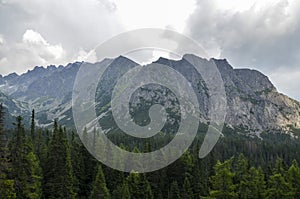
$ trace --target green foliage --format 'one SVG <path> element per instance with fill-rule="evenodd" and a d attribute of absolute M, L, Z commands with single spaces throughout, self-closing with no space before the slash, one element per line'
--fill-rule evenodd
<path fill-rule="evenodd" d="M 34 146 L 35 144 L 35 112 L 36 111 L 32 110 L 31 123 L 31 130 L 30 135 L 31 133 L 31 139 Z"/>
<path fill-rule="evenodd" d="M 108 199 L 110 198 L 110 194 L 108 189 L 107 189 L 105 180 L 101 165 L 100 167 L 99 165 L 97 175 L 94 183 L 93 184 L 93 188 L 91 194 L 90 199 L 97 199 L 99 198 L 104 199 Z"/>
<path fill-rule="evenodd" d="M 251 181 L 250 176 L 251 178 L 249 171 L 249 164 L 247 160 L 243 154 L 241 154 L 238 158 L 234 168 L 235 172 L 234 180 L 237 185 L 236 186 L 237 191 L 239 194 L 239 198 L 241 198 L 245 199 L 250 198 L 252 193 L 251 192 L 249 181 Z"/>
<path fill-rule="evenodd" d="M 290 184 L 288 184 L 284 176 L 285 175 L 285 171 L 283 167 L 282 159 L 278 158 L 276 162 L 275 168 L 273 169 L 273 173 L 270 177 L 268 183 L 268 187 L 266 193 L 266 198 L 279 199 L 290 199 L 291 197 L 291 193 L 289 192 L 290 188 Z"/>
<path fill-rule="evenodd" d="M 112 195 L 112 199 L 129 199 L 131 198 L 130 195 L 129 189 L 127 181 L 123 181 L 125 182 L 120 183 L 120 185 L 118 185 L 116 189 L 113 191 Z"/>
<path fill-rule="evenodd" d="M 180 195 L 180 191 L 178 185 L 179 184 L 175 181 L 173 182 L 172 182 L 170 190 L 168 195 L 168 199 L 181 199 Z"/>
<path fill-rule="evenodd" d="M 68 143 L 66 136 L 66 132 L 64 132 L 62 128 L 59 128 L 57 123 L 55 120 L 54 127 L 53 136 L 49 147 L 48 154 L 47 162 L 44 173 L 45 181 L 44 189 L 44 193 L 45 197 L 51 199 L 62 198 L 66 198 L 70 199 L 75 198 L 76 194 L 75 194 L 73 185 L 74 181 L 73 172 L 70 155 L 70 151 Z"/>
<path fill-rule="evenodd" d="M 78 197 L 85 197 L 89 196 L 90 189 L 89 188 L 86 183 L 86 179 L 85 166 L 83 156 L 84 152 L 83 154 L 81 150 L 82 148 L 81 143 L 76 139 L 75 134 L 76 133 L 72 132 L 71 137 L 71 159 L 73 172 L 74 178 L 74 184 L 73 182 L 74 190 L 78 195 Z"/>
<path fill-rule="evenodd" d="M 2 175 L 1 177 L 0 175 L 0 199 L 16 199 L 16 195 L 14 187 L 15 185 L 14 186 L 14 181 L 12 180 L 4 180 Z"/>
<path fill-rule="evenodd" d="M 192 199 L 193 197 L 193 192 L 189 179 L 186 177 L 184 181 L 182 195 L 181 193 L 182 197 L 182 198 L 187 199 Z"/>
<path fill-rule="evenodd" d="M 288 195 L 289 195 L 294 198 L 297 198 L 295 197 L 300 196 L 300 170 L 298 164 L 296 160 L 293 160 L 293 162 L 289 169 L 288 168 L 287 175 L 287 182 L 289 185 L 290 190 Z"/>
<path fill-rule="evenodd" d="M 237 195 L 235 191 L 236 187 L 233 183 L 233 179 L 235 175 L 232 171 L 232 164 L 233 158 L 222 163 L 218 161 L 214 168 L 215 172 L 215 175 L 211 177 L 211 180 L 212 188 L 210 192 L 210 196 L 214 198 L 225 199 L 237 198 Z"/>
<path fill-rule="evenodd" d="M 81 142 L 79 137 L 73 132 L 65 130 L 55 122 L 53 131 L 37 128 L 32 125 L 30 129 L 24 129 L 21 117 L 18 117 L 13 131 L 6 130 L 0 125 L 0 135 L 10 135 L 9 149 L 4 138 L 4 142 L 0 142 L 0 199 L 19 198 L 61 198 L 65 199 L 109 198 L 118 199 L 155 198 L 159 199 L 168 198 L 173 199 L 180 198 L 184 199 L 201 198 L 245 198 L 249 199 L 264 198 L 299 198 L 300 192 L 300 171 L 297 161 L 300 161 L 299 153 L 300 143 L 298 139 L 292 139 L 287 135 L 266 133 L 262 134 L 263 140 L 256 138 L 251 138 L 242 134 L 236 135 L 233 129 L 225 126 L 224 135 L 219 141 L 212 152 L 204 159 L 199 159 L 198 154 L 204 136 L 201 132 L 206 132 L 207 126 L 202 124 L 199 130 L 200 132 L 190 149 L 185 152 L 179 159 L 167 167 L 160 170 L 145 174 L 133 172 L 128 174 L 114 170 L 97 162 Z M 111 140 L 122 148 L 136 153 L 153 151 L 171 140 L 172 136 L 162 133 L 154 139 L 150 139 L 141 143 L 116 131 L 108 136 Z M 100 136 L 96 130 L 89 132 L 85 129 L 81 138 L 93 148 L 97 150 L 96 141 Z M 114 164 L 121 164 L 123 159 L 114 158 L 117 154 L 110 153 L 111 157 L 115 160 Z M 248 130 L 241 128 L 235 130 L 243 133 Z M 151 163 L 164 160 L 153 159 Z M 111 145 L 106 146 L 109 153 Z M 34 129 L 34 136 L 32 136 L 32 129 Z"/>
<path fill-rule="evenodd" d="M 16 127 L 14 137 L 11 143 L 12 164 L 13 168 L 12 171 L 13 175 L 12 175 L 15 180 L 15 185 L 17 198 L 25 198 L 36 199 L 41 197 L 41 170 L 39 161 L 34 152 L 32 147 L 31 140 L 28 140 L 25 135 L 25 130 L 22 123 L 22 118 L 19 116 L 17 119 Z"/>
<path fill-rule="evenodd" d="M 153 197 L 152 191 L 149 183 L 147 179 L 146 178 L 145 174 L 140 174 L 135 172 L 131 172 L 127 178 L 127 182 L 131 199 L 141 199 L 139 198 L 148 199 L 152 199 Z"/>

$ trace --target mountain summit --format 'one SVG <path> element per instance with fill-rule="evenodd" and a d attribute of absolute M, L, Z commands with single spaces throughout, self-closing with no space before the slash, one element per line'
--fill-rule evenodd
<path fill-rule="evenodd" d="M 207 87 L 201 76 L 195 69 L 193 65 L 186 60 L 190 57 L 193 56 L 193 59 L 198 59 L 204 67 L 214 63 L 219 70 L 224 83 L 227 99 L 227 114 L 225 122 L 228 127 L 242 129 L 243 131 L 252 134 L 258 134 L 262 132 L 276 132 L 293 133 L 294 130 L 300 128 L 300 103 L 278 92 L 267 76 L 255 70 L 245 69 L 235 69 L 224 59 L 214 59 L 206 60 L 194 55 L 186 55 L 180 60 L 171 60 L 163 58 L 158 59 L 155 63 L 163 64 L 173 68 L 182 74 L 191 84 L 197 96 L 199 102 L 201 115 L 202 115 L 201 122 L 205 123 L 209 122 L 208 111 L 209 98 L 207 94 Z M 63 125 L 73 126 L 72 109 L 72 91 L 76 75 L 82 63 L 76 62 L 63 67 L 50 66 L 46 68 L 40 67 L 36 67 L 32 70 L 22 75 L 18 75 L 14 73 L 4 77 L 0 76 L 0 98 L 9 113 L 13 116 L 28 114 L 33 107 L 36 112 L 36 124 L 42 127 L 48 127 L 56 117 Z M 112 90 L 118 79 L 130 69 L 139 65 L 126 57 L 120 56 L 112 61 L 102 82 L 99 82 L 96 98 L 99 114 L 104 114 L 107 118 L 101 118 L 106 121 L 111 116 L 109 106 L 109 99 L 111 96 Z M 153 85 L 146 89 L 140 89 L 131 99 L 143 99 L 132 103 L 133 108 L 138 107 L 140 103 L 150 104 L 155 102 L 148 96 L 160 96 L 164 99 L 156 99 L 155 103 L 160 103 L 167 104 L 169 110 L 176 109 L 176 103 L 166 103 L 166 101 L 171 101 L 176 102 L 173 95 L 167 94 L 169 89 Z M 141 110 L 137 110 L 136 117 L 146 117 Z M 100 63 L 90 64 L 92 66 Z"/>

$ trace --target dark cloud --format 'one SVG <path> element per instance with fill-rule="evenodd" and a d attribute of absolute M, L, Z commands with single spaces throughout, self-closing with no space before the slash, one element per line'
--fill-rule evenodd
<path fill-rule="evenodd" d="M 199 0 L 195 11 L 191 16 L 187 25 L 187 31 L 192 37 L 198 41 L 213 55 L 229 59 L 233 66 L 238 67 L 246 67 L 255 68 L 273 77 L 273 82 L 277 83 L 281 82 L 277 87 L 282 91 L 294 97 L 300 98 L 300 91 L 289 91 L 285 90 L 287 82 L 283 82 L 277 78 L 287 78 L 280 75 L 283 71 L 300 71 L 300 9 L 300 1 L 284 0 L 274 1 L 264 6 L 260 6 L 256 4 L 243 11 L 223 10 L 216 8 L 214 0 Z M 300 76 L 299 79 L 290 80 L 299 84 Z"/>
<path fill-rule="evenodd" d="M 115 13 L 116 5 L 107 0 L 88 0 L 84 1 L 80 0 L 48 1 L 28 0 L 29 1 L 15 0 L 6 1 L 2 0 L 0 3 L 0 39 L 2 42 L 0 49 L 0 74 L 6 74 L 13 71 L 22 72 L 37 65 L 58 64 L 64 64 L 75 61 L 79 57 L 86 51 L 93 49 L 96 45 L 115 34 L 119 32 L 123 29 Z M 34 46 L 23 41 L 23 37 L 27 30 L 31 30 L 42 37 L 45 40 L 44 45 Z M 65 53 L 63 57 L 55 60 L 51 54 L 51 49 L 60 46 Z M 39 53 L 40 48 L 44 54 Z M 59 47 L 55 49 L 61 50 Z"/>

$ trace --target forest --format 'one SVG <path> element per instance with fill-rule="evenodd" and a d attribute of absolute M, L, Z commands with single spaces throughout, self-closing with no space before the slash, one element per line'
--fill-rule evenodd
<path fill-rule="evenodd" d="M 253 198 L 286 199 L 300 198 L 300 171 L 298 163 L 300 159 L 300 143 L 298 139 L 285 134 L 277 134 L 263 133 L 260 138 L 246 135 L 228 127 L 224 127 L 223 136 L 210 154 L 203 159 L 199 159 L 198 154 L 205 132 L 205 125 L 200 128 L 197 137 L 192 145 L 181 158 L 167 167 L 150 173 L 138 173 L 133 171 L 129 173 L 114 170 L 100 163 L 89 153 L 73 129 L 67 129 L 54 120 L 52 129 L 39 128 L 35 125 L 34 110 L 32 112 L 30 128 L 26 129 L 21 116 L 12 121 L 15 129 L 4 129 L 5 110 L 1 104 L 0 112 L 0 199 L 36 199 L 40 198 L 51 199 L 152 199 L 192 199 L 207 198 L 225 199 L 238 198 L 249 199 Z M 162 133 L 158 140 L 149 140 L 141 144 L 121 134 L 115 133 L 108 136 L 116 143 L 123 146 L 127 150 L 132 150 L 136 152 L 151 151 L 160 143 L 168 142 L 172 136 Z"/>

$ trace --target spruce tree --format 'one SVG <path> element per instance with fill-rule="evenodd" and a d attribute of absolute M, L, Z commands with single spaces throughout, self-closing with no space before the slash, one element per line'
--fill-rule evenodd
<path fill-rule="evenodd" d="M 171 185 L 170 190 L 168 195 L 168 199 L 181 199 L 180 194 L 180 192 L 177 181 L 173 181 Z"/>
<path fill-rule="evenodd" d="M 32 142 L 35 147 L 35 111 L 33 108 L 31 118 L 31 129 L 30 133 Z"/>
<path fill-rule="evenodd" d="M 258 170 L 253 167 L 252 166 L 249 170 L 249 174 L 245 182 L 246 185 L 246 189 L 244 189 L 244 193 L 239 192 L 239 196 L 240 198 L 255 199 L 262 199 L 264 198 L 265 188 L 265 182 L 264 175 L 260 167 Z"/>
<path fill-rule="evenodd" d="M 212 190 L 210 192 L 210 196 L 214 198 L 221 199 L 228 199 L 237 198 L 237 193 L 236 195 L 235 190 L 236 186 L 233 183 L 234 174 L 231 169 L 233 158 L 222 163 L 218 160 L 217 163 L 214 168 L 215 172 L 215 175 L 211 177 Z"/>
<path fill-rule="evenodd" d="M 117 186 L 112 193 L 112 194 L 111 198 L 114 199 L 131 199 L 128 185 L 127 181 L 125 179 L 125 181 Z"/>
<path fill-rule="evenodd" d="M 56 119 L 54 125 L 53 136 L 49 148 L 48 156 L 47 161 L 45 168 L 45 192 L 44 194 L 46 198 L 50 199 L 65 198 L 70 199 L 74 199 L 76 195 L 74 191 L 74 187 L 73 186 L 74 180 L 72 167 L 70 155 L 70 151 L 67 139 L 66 134 L 60 126 L 59 128 Z"/>
<path fill-rule="evenodd" d="M 6 175 L 8 168 L 8 167 L 9 162 L 8 157 L 7 140 L 5 131 L 4 126 L 4 113 L 3 106 L 4 105 L 0 104 L 0 179 L 4 179 Z"/>
<path fill-rule="evenodd" d="M 11 167 L 10 161 L 9 161 L 6 135 L 4 125 L 4 113 L 3 106 L 4 105 L 0 104 L 0 199 L 15 199 L 16 197 L 15 188 L 14 190 L 15 185 L 14 180 L 10 179 L 8 174 L 10 174 L 12 168 Z"/>
<path fill-rule="evenodd" d="M 22 123 L 22 117 L 18 115 L 17 119 L 15 132 L 14 137 L 11 144 L 12 162 L 13 168 L 13 175 L 15 183 L 17 198 L 27 198 L 36 199 L 41 197 L 41 170 L 40 166 L 39 161 L 34 152 L 30 139 L 27 139 L 25 135 L 25 130 Z"/>
<path fill-rule="evenodd" d="M 4 109 L 2 104 L 0 104 L 0 158 L 5 158 L 7 154 L 7 149 L 6 151 L 7 144 L 7 140 L 4 128 Z M 0 175 L 3 171 L 0 170 Z M 0 169 L 2 168 L 4 167 L 0 167 Z M 2 160 L 0 163 L 1 164 Z"/>
<path fill-rule="evenodd" d="M 289 192 L 290 188 L 290 186 L 287 182 L 284 176 L 285 176 L 285 171 L 283 165 L 282 159 L 278 158 L 276 162 L 275 169 L 274 167 L 273 174 L 269 177 L 268 184 L 268 188 L 266 194 L 266 198 L 273 199 L 289 199 L 293 196 L 289 195 L 292 194 Z"/>
<path fill-rule="evenodd" d="M 253 180 L 249 174 L 249 165 L 248 161 L 243 154 L 240 154 L 238 158 L 234 168 L 235 170 L 235 174 L 234 181 L 236 184 L 237 185 L 236 190 L 239 196 L 239 198 L 243 199 L 247 199 L 250 197 L 251 193 L 249 186 L 250 181 Z"/>
<path fill-rule="evenodd" d="M 184 181 L 183 187 L 182 198 L 187 199 L 192 199 L 193 197 L 193 192 L 189 179 L 186 177 Z"/>
<path fill-rule="evenodd" d="M 296 160 L 293 160 L 293 162 L 289 169 L 287 173 L 287 183 L 288 183 L 290 188 L 289 195 L 294 198 L 296 198 L 300 196 L 300 170 L 298 164 Z"/>
<path fill-rule="evenodd" d="M 145 174 L 140 174 L 135 172 L 131 172 L 127 178 L 127 181 L 131 199 L 138 199 L 142 198 L 147 199 L 152 199 L 153 197 L 151 187 L 147 179 L 146 178 Z"/>
<path fill-rule="evenodd" d="M 16 199 L 16 195 L 14 185 L 14 181 L 12 180 L 1 179 L 1 176 L 0 179 L 0 199 Z"/>
<path fill-rule="evenodd" d="M 121 197 L 119 198 L 124 199 L 131 199 L 130 193 L 129 189 L 128 184 L 127 182 L 124 182 L 121 190 Z"/>
<path fill-rule="evenodd" d="M 76 137 L 74 132 L 72 132 L 71 137 L 71 159 L 73 171 L 74 179 L 74 189 L 76 193 L 77 193 L 79 198 L 88 198 L 89 194 L 90 196 L 90 191 L 88 187 L 90 185 L 86 184 L 86 171 L 83 156 L 82 158 L 81 144 Z"/>
<path fill-rule="evenodd" d="M 90 197 L 90 199 L 100 199 L 98 198 L 104 199 L 108 199 L 110 198 L 110 194 L 109 191 L 106 186 L 105 177 L 103 173 L 103 171 L 101 165 L 99 165 L 98 168 L 97 175 L 95 180 L 93 184 L 93 188 Z"/>

